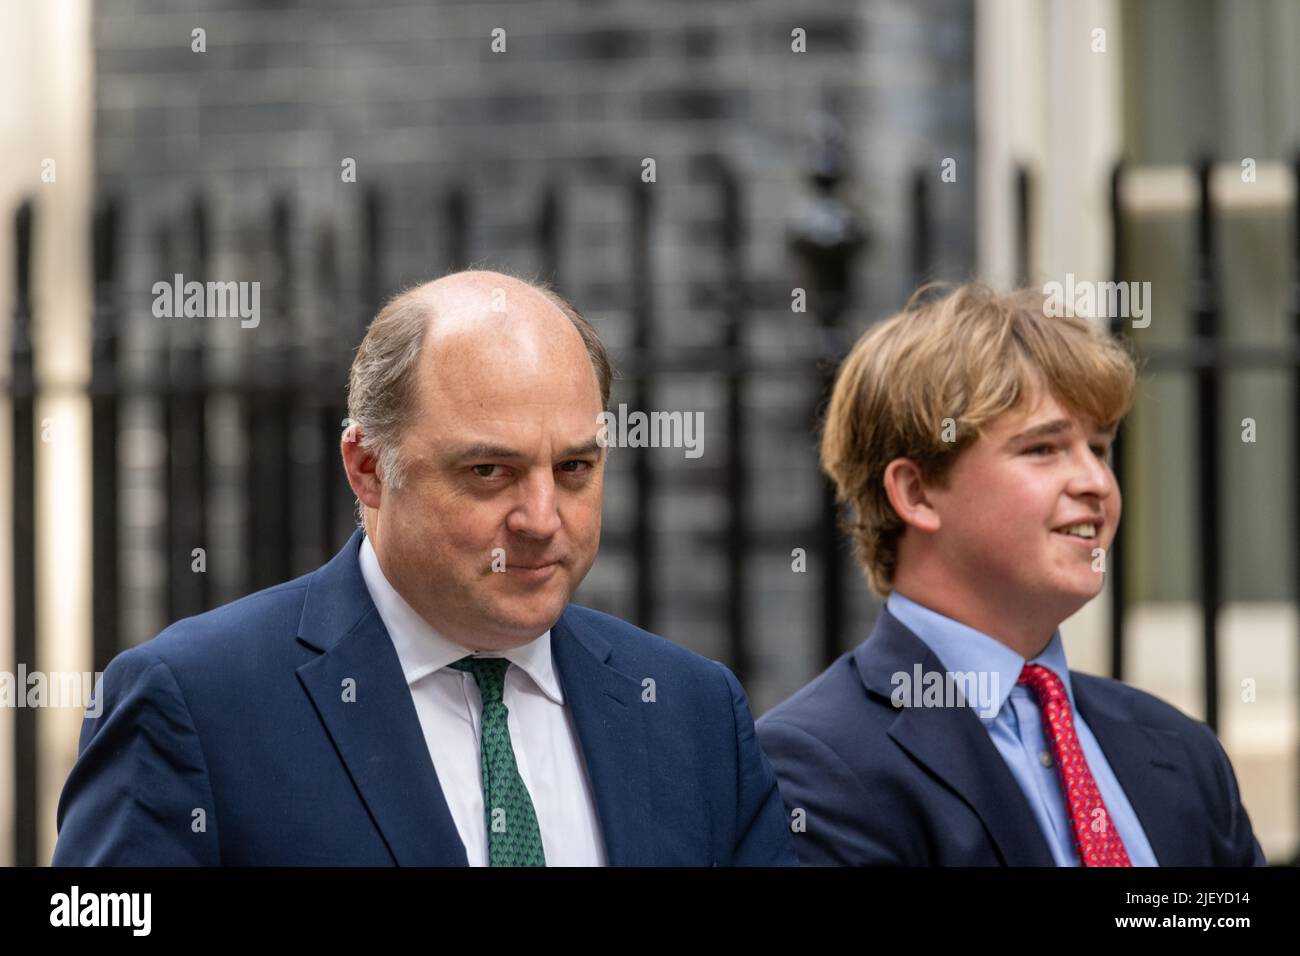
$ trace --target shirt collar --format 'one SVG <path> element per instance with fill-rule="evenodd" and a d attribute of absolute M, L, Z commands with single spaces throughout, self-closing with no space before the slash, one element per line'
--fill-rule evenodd
<path fill-rule="evenodd" d="M 503 657 L 524 671 L 549 699 L 560 705 L 564 705 L 564 698 L 552 660 L 549 629 L 528 643 L 502 652 L 474 652 L 441 635 L 396 591 L 383 573 L 369 538 L 364 535 L 359 551 L 359 562 L 365 584 L 394 645 L 408 686 L 425 677 L 467 656 Z"/>
<path fill-rule="evenodd" d="M 989 673 L 997 677 L 997 682 L 974 681 L 979 700 L 970 702 L 982 722 L 987 724 L 993 721 L 1011 694 L 1026 662 L 1019 654 L 995 638 L 921 605 L 893 590 L 886 600 L 886 608 L 933 651 L 947 671 L 955 673 Z M 1029 662 L 1047 667 L 1061 679 L 1073 712 L 1074 703 L 1068 665 L 1058 628 L 1041 652 Z"/>

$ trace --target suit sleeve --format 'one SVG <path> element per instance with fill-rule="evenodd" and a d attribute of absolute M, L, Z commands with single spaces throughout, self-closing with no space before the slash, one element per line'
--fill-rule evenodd
<path fill-rule="evenodd" d="M 762 747 L 773 763 L 786 808 L 796 822 L 794 846 L 802 865 L 875 866 L 910 865 L 893 838 L 897 835 L 899 824 L 878 811 L 858 778 L 830 746 L 801 728 L 785 721 L 764 719 L 758 729 Z"/>
<path fill-rule="evenodd" d="M 78 757 L 61 794 L 57 810 L 58 838 L 52 861 L 53 866 L 217 865 L 219 858 L 214 802 L 200 741 L 178 683 L 166 662 L 136 647 L 116 657 L 107 668 L 83 723 Z"/>
<path fill-rule="evenodd" d="M 1223 865 L 1236 866 L 1268 866 L 1262 850 L 1255 836 L 1246 810 L 1240 796 L 1238 784 L 1230 761 L 1217 736 L 1207 725 L 1201 724 L 1210 740 L 1223 797 L 1218 803 L 1224 809 L 1225 821 L 1223 827 L 1226 860 Z"/>
<path fill-rule="evenodd" d="M 729 865 L 738 866 L 797 866 L 798 861 L 793 849 L 789 825 L 774 772 L 758 744 L 752 714 L 744 691 L 735 675 L 725 665 L 715 662 L 723 672 L 730 693 L 737 743 L 737 787 L 736 838 Z"/>

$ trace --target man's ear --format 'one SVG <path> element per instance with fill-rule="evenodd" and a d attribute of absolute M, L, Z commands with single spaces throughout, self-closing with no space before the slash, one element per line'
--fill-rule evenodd
<path fill-rule="evenodd" d="M 377 472 L 377 458 L 361 444 L 362 434 L 358 425 L 354 423 L 348 426 L 341 439 L 340 446 L 343 463 L 348 480 L 354 494 L 367 508 L 379 509 L 382 484 Z"/>
<path fill-rule="evenodd" d="M 939 515 L 931 503 L 927 486 L 918 465 L 910 459 L 901 457 L 892 460 L 886 468 L 884 475 L 884 486 L 891 506 L 905 524 L 922 532 L 931 533 L 938 531 L 941 523 Z"/>

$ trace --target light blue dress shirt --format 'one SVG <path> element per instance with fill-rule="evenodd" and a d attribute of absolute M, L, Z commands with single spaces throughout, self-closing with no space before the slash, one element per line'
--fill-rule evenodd
<path fill-rule="evenodd" d="M 1025 796 L 1058 866 L 1078 866 L 1080 861 L 1051 745 L 1043 727 L 1040 708 L 1029 687 L 1016 684 L 1026 661 L 1008 646 L 985 634 L 912 601 L 895 591 L 886 600 L 887 610 L 928 645 L 949 673 L 988 673 L 991 679 L 974 682 L 978 699 L 970 702 Z M 1077 710 L 1059 629 L 1039 655 L 1028 662 L 1049 668 L 1061 679 L 1068 697 L 1077 737 L 1111 820 L 1118 831 L 1133 866 L 1159 865 L 1134 811 L 1091 730 Z"/>

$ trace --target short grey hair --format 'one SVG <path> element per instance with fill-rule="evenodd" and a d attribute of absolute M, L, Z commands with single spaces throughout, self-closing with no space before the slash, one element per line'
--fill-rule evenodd
<path fill-rule="evenodd" d="M 360 447 L 376 457 L 379 480 L 397 489 L 404 486 L 408 462 L 400 447 L 405 428 L 417 409 L 418 395 L 416 371 L 433 310 L 418 290 L 424 283 L 406 288 L 392 296 L 370 323 L 351 365 L 348 389 L 348 420 L 361 430 Z M 594 328 L 570 302 L 542 281 L 501 273 L 522 282 L 541 294 L 570 320 L 583 339 L 600 387 L 602 409 L 608 409 L 614 372 L 607 352 Z M 356 501 L 357 527 L 364 527 L 364 507 L 358 497 Z"/>

